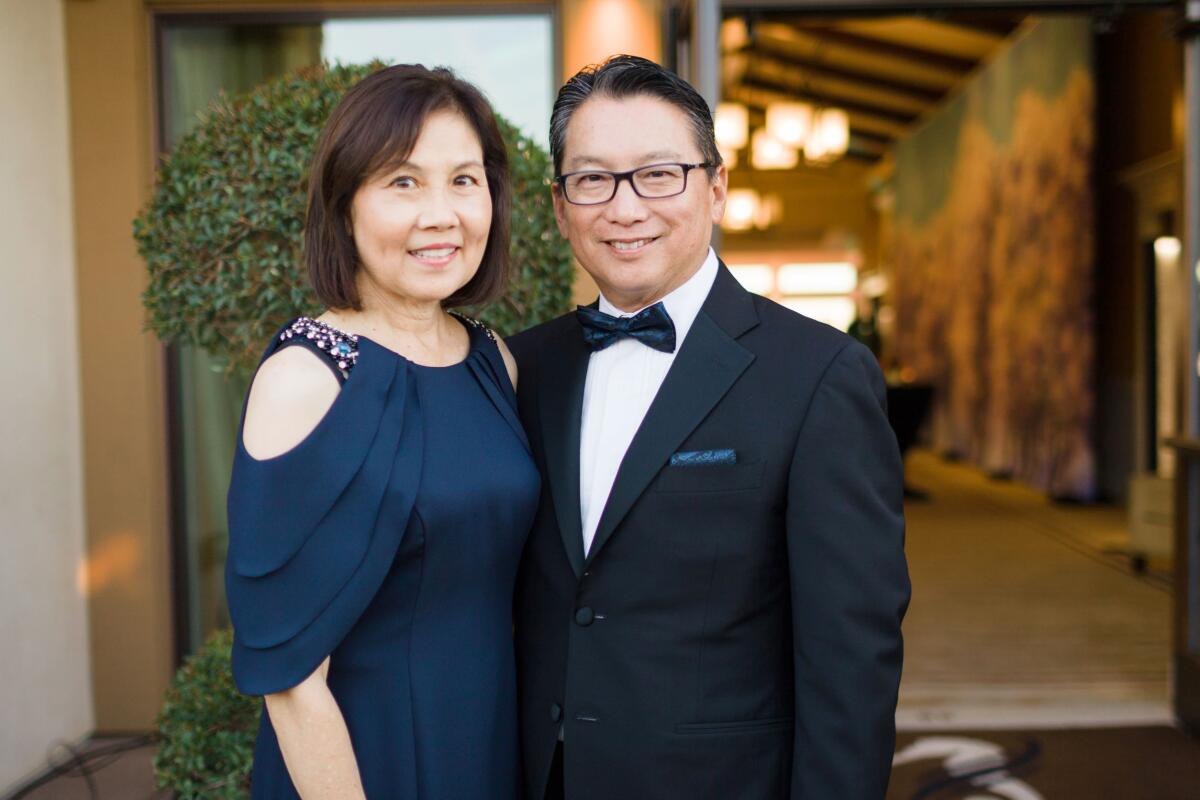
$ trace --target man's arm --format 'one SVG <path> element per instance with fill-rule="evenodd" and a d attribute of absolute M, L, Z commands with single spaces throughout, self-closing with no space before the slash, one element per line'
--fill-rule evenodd
<path fill-rule="evenodd" d="M 860 344 L 850 343 L 829 364 L 809 404 L 797 443 L 790 474 L 787 525 L 794 644 L 795 728 L 791 800 L 882 800 L 885 796 L 895 741 L 894 719 L 902 659 L 901 621 L 909 600 L 910 588 L 904 551 L 903 469 L 894 434 L 886 418 L 886 384 L 872 354 Z"/>

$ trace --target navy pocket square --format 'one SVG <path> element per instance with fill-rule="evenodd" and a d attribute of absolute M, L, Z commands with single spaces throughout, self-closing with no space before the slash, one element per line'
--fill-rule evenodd
<path fill-rule="evenodd" d="M 670 465 L 683 467 L 717 465 L 731 465 L 737 463 L 736 452 L 732 449 L 718 449 L 714 450 L 692 451 L 682 451 L 674 453 L 670 459 Z"/>

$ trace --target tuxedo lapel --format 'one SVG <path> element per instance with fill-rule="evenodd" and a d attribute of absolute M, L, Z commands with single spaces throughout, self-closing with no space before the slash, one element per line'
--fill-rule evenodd
<path fill-rule="evenodd" d="M 758 323 L 750 296 L 721 263 L 713 288 L 696 318 L 621 463 L 585 563 L 592 561 L 654 477 L 688 436 L 703 420 L 753 361 L 755 356 L 736 341 L 737 337 Z M 578 503 L 578 463 L 575 465 L 575 498 Z M 578 459 L 578 419 L 576 415 L 576 463 Z"/>
<path fill-rule="evenodd" d="M 584 558 L 583 548 L 580 493 L 580 431 L 584 388 L 591 351 L 586 344 L 576 322 L 571 322 L 555 354 L 545 360 L 545 378 L 540 381 L 539 405 L 549 483 L 559 529 L 568 558 L 577 577 L 582 573 Z"/>

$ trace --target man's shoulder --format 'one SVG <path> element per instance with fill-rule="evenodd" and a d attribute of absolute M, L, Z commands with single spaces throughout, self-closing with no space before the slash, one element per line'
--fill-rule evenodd
<path fill-rule="evenodd" d="M 550 344 L 562 341 L 563 336 L 579 336 L 578 331 L 571 329 L 578 325 L 573 311 L 557 317 L 505 338 L 506 343 L 519 363 L 524 363 L 537 358 L 541 351 Z"/>
<path fill-rule="evenodd" d="M 799 358 L 817 363 L 827 363 L 847 348 L 858 345 L 857 341 L 846 333 L 828 324 L 806 316 L 765 297 L 752 295 L 760 325 L 755 330 L 755 340 L 762 347 L 792 361 Z"/>

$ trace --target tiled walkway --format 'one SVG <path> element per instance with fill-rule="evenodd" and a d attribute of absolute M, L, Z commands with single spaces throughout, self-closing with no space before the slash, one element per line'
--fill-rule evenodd
<path fill-rule="evenodd" d="M 1119 509 L 1052 504 L 1041 494 L 1018 483 L 991 481 L 973 467 L 947 463 L 919 450 L 908 455 L 908 483 L 929 490 L 930 500 L 907 504 L 907 548 L 914 591 L 905 625 L 906 657 L 898 721 L 902 728 L 944 727 L 1042 727 L 1062 725 L 1168 723 L 1171 593 L 1162 575 L 1137 576 L 1129 567 L 1127 558 L 1109 551 L 1126 539 L 1124 513 Z"/>
<path fill-rule="evenodd" d="M 915 593 L 906 622 L 906 662 L 898 720 L 901 730 L 1081 727 L 1169 723 L 1168 684 L 1170 590 L 1161 579 L 1134 575 L 1123 558 L 1107 551 L 1125 539 L 1123 512 L 1113 509 L 1054 505 L 1037 492 L 1017 484 L 991 481 L 969 466 L 947 464 L 927 453 L 913 452 L 908 461 L 908 483 L 930 492 L 930 500 L 908 504 L 908 554 Z M 95 775 L 100 800 L 148 800 L 166 795 L 154 792 L 150 747 L 122 756 Z M 62 777 L 28 795 L 29 800 L 71 800 L 91 797 L 83 778 Z"/>
<path fill-rule="evenodd" d="M 68 772 L 37 787 L 22 796 L 21 800 L 170 800 L 171 792 L 156 789 L 153 770 L 154 745 L 142 744 L 138 747 L 140 737 L 94 738 L 77 749 L 77 754 L 85 759 L 90 754 L 112 753 L 87 761 L 86 777 L 78 766 L 72 766 L 69 751 L 55 753 L 55 763 Z"/>

